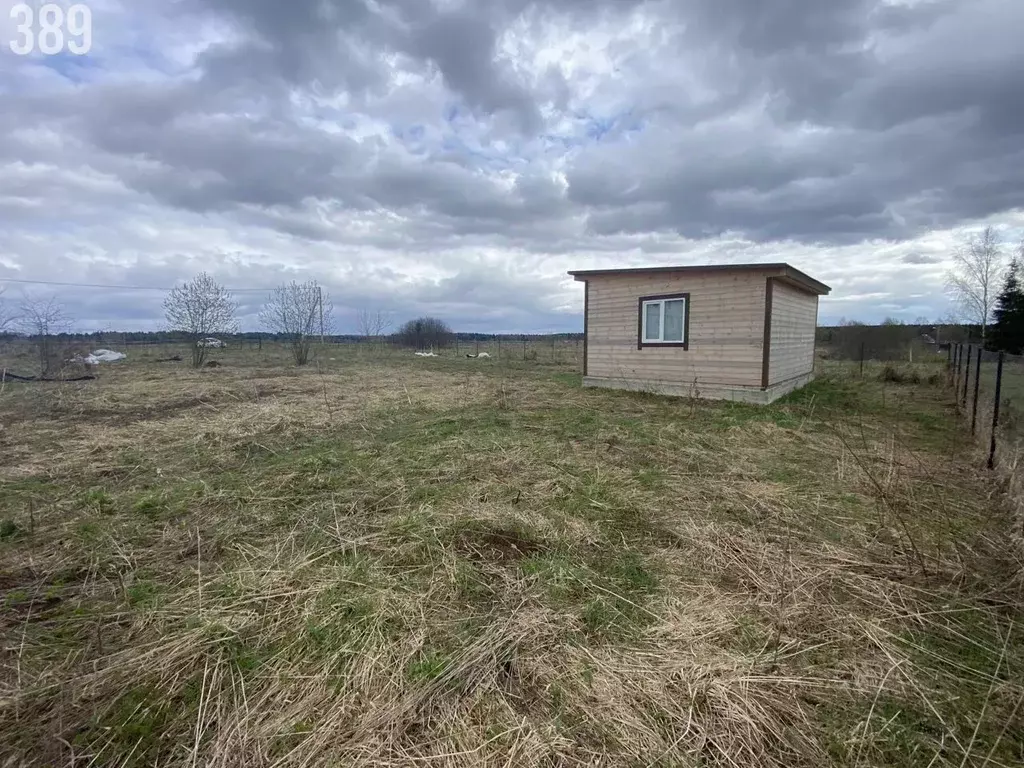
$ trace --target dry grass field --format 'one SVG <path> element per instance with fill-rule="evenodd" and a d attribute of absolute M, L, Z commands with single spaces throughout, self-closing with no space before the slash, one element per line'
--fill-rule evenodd
<path fill-rule="evenodd" d="M 941 386 L 888 384 L 834 367 L 808 388 L 767 409 L 583 389 L 570 368 L 525 362 L 319 353 L 320 365 L 289 369 L 281 349 L 217 351 L 222 367 L 194 371 L 144 350 L 78 384 L 5 384 L 0 400 L 0 766 L 882 766 L 1012 766 L 1024 763 L 1024 650 L 1020 570 L 1003 505 L 951 418 L 950 397 Z"/>

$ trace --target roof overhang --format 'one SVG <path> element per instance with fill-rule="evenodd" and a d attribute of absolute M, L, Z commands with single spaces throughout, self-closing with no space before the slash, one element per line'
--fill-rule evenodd
<path fill-rule="evenodd" d="M 754 272 L 763 274 L 767 277 L 780 278 L 797 287 L 817 295 L 828 295 L 832 288 L 789 265 L 784 263 L 754 264 L 696 265 L 596 270 L 580 270 L 567 272 L 578 281 L 585 281 L 597 277 L 606 277 L 668 273 L 681 273 L 685 274 L 727 272 Z"/>

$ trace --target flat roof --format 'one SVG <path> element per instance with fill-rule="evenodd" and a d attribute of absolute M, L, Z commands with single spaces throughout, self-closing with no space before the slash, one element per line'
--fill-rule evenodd
<path fill-rule="evenodd" d="M 778 277 L 784 277 L 819 295 L 830 294 L 831 288 L 788 264 L 784 263 L 755 263 L 746 264 L 688 265 L 590 270 L 577 270 L 567 272 L 577 280 L 585 280 L 591 277 L 679 272 L 752 271 L 764 271 L 779 272 Z"/>

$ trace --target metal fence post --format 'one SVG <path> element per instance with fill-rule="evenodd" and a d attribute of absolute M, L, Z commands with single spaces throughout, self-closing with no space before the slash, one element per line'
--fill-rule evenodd
<path fill-rule="evenodd" d="M 962 407 L 966 408 L 969 379 L 971 354 L 971 345 L 968 345 L 966 349 L 966 359 L 964 367 L 964 372 L 963 391 L 961 397 L 961 403 Z"/>
<path fill-rule="evenodd" d="M 862 341 L 860 349 L 860 375 L 863 379 L 864 372 L 865 352 L 865 343 L 866 342 Z"/>
<path fill-rule="evenodd" d="M 989 456 L 987 465 L 989 469 L 994 469 L 994 459 L 996 448 L 996 435 L 999 422 L 999 417 L 1001 393 L 1001 382 L 1003 370 L 1004 358 L 1004 352 L 1000 351 L 998 355 L 993 412 L 992 427 Z"/>
<path fill-rule="evenodd" d="M 957 385 L 957 393 L 956 398 L 959 404 L 960 395 L 959 394 L 960 390 L 959 389 L 963 374 L 965 353 L 969 352 L 969 345 L 960 344 L 960 354 L 958 362 Z"/>
<path fill-rule="evenodd" d="M 977 352 L 977 361 L 975 371 L 974 393 L 973 398 L 972 412 L 971 431 L 973 436 L 976 432 L 976 427 L 978 403 L 980 388 L 980 378 L 983 350 L 980 346 Z"/>

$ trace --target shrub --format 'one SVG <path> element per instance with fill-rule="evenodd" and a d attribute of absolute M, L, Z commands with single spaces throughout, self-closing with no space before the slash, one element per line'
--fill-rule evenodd
<path fill-rule="evenodd" d="M 418 349 L 437 348 L 444 348 L 450 345 L 454 339 L 454 335 L 450 327 L 444 321 L 430 317 L 423 317 L 418 319 L 406 322 L 399 330 L 396 335 L 397 340 L 401 345 Z"/>
<path fill-rule="evenodd" d="M 921 384 L 921 377 L 916 371 L 900 369 L 888 363 L 882 371 L 879 377 L 882 382 L 901 384 Z"/>

